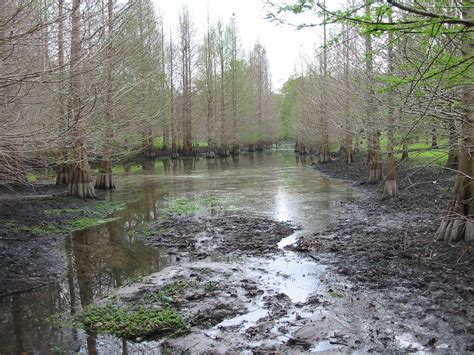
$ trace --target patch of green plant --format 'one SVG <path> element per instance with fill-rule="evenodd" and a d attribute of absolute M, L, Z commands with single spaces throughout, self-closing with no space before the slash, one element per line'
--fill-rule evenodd
<path fill-rule="evenodd" d="M 164 143 L 163 141 L 163 137 L 155 137 L 153 140 L 153 147 L 157 150 L 163 150 Z"/>
<path fill-rule="evenodd" d="M 339 298 L 344 297 L 340 293 L 332 289 L 329 289 L 328 291 L 328 295 L 332 297 Z"/>
<path fill-rule="evenodd" d="M 5 228 L 8 229 L 12 229 L 16 228 L 16 222 L 13 220 L 0 220 L 0 226 Z"/>
<path fill-rule="evenodd" d="M 199 210 L 194 201 L 186 199 L 176 199 L 178 200 L 174 200 L 172 205 L 164 210 L 163 212 L 169 214 L 177 214 L 182 215 L 191 214 Z"/>
<path fill-rule="evenodd" d="M 79 314 L 75 317 L 75 321 L 86 330 L 101 333 L 111 334 L 118 337 L 135 340 L 138 338 L 147 339 L 154 337 L 169 336 L 176 336 L 184 334 L 188 330 L 188 326 L 182 317 L 176 312 L 169 308 L 160 309 L 154 308 L 149 308 L 142 305 L 135 307 L 131 306 L 127 307 L 122 307 L 109 304 L 103 307 L 95 305 L 88 306 Z"/>
<path fill-rule="evenodd" d="M 211 281 L 207 283 L 206 283 L 204 288 L 206 292 L 211 292 L 215 291 L 219 289 L 219 283 L 215 281 Z"/>
<path fill-rule="evenodd" d="M 45 319 L 46 323 L 52 326 L 59 328 L 67 328 L 65 327 L 71 328 L 74 326 L 74 322 L 68 317 L 63 314 L 53 314 Z"/>
<path fill-rule="evenodd" d="M 175 296 L 181 291 L 184 289 L 188 288 L 190 285 L 188 281 L 184 279 L 177 279 L 165 285 L 162 291 L 164 295 L 169 296 Z"/>
<path fill-rule="evenodd" d="M 211 195 L 204 197 L 199 200 L 199 202 L 205 205 L 214 205 L 218 203 L 219 202 L 219 198 L 216 196 Z"/>
<path fill-rule="evenodd" d="M 438 167 L 445 166 L 447 162 L 448 154 L 446 151 L 438 149 L 432 150 L 412 152 L 409 154 L 409 158 L 408 163 L 412 165 L 419 166 L 431 166 Z M 401 159 L 401 153 L 397 153 L 394 158 L 398 160 Z"/>
<path fill-rule="evenodd" d="M 33 183 L 37 181 L 38 179 L 39 178 L 35 175 L 30 173 L 28 173 L 27 172 L 26 177 L 27 182 Z"/>
<path fill-rule="evenodd" d="M 43 210 L 43 213 L 53 216 L 58 216 L 69 213 L 81 213 L 90 212 L 83 209 L 75 208 L 77 209 L 71 208 L 63 208 L 61 209 L 49 209 Z"/>
<path fill-rule="evenodd" d="M 88 228 L 105 223 L 110 222 L 115 220 L 115 218 L 102 219 L 98 218 L 90 217 L 83 217 L 85 218 L 81 218 L 68 222 L 71 227 L 75 230 L 80 229 L 84 229 Z"/>
<path fill-rule="evenodd" d="M 114 202 L 110 201 L 106 201 L 108 202 L 102 202 L 96 205 L 95 208 L 97 211 L 109 213 L 119 210 L 121 210 L 125 208 L 125 204 L 123 203 Z"/>
<path fill-rule="evenodd" d="M 18 231 L 21 232 L 39 234 L 54 234 L 59 233 L 63 230 L 62 229 L 54 225 L 44 225 L 46 226 L 38 225 L 23 225 L 19 227 L 18 226 Z"/>
<path fill-rule="evenodd" d="M 115 173 L 124 173 L 125 171 L 124 167 L 122 166 L 124 165 L 117 165 L 112 167 L 112 172 Z"/>

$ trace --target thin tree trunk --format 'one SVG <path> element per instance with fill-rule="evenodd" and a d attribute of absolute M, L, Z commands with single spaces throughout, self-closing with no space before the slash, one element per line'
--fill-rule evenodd
<path fill-rule="evenodd" d="M 450 119 L 448 125 L 449 123 L 449 131 L 448 150 L 448 154 L 447 167 L 452 169 L 456 169 L 458 165 L 459 161 L 458 138 L 458 133 L 456 129 L 456 123 L 454 119 Z"/>
<path fill-rule="evenodd" d="M 112 126 L 113 115 L 112 110 L 113 104 L 112 100 L 113 86 L 113 9 L 113 0 L 108 0 L 107 9 L 108 14 L 107 21 L 108 35 L 107 54 L 107 77 L 106 102 L 105 123 L 106 127 L 105 132 L 105 141 L 103 154 L 101 163 L 97 177 L 95 187 L 99 189 L 115 189 L 115 182 L 113 177 L 112 164 L 112 146 L 114 133 Z"/>
<path fill-rule="evenodd" d="M 398 194 L 396 175 L 396 165 L 394 157 L 394 136 L 395 122 L 394 101 L 391 93 L 388 93 L 388 116 L 387 139 L 387 166 L 388 172 L 385 181 L 383 196 L 386 197 L 396 197 Z M 393 75 L 394 71 L 394 61 L 393 40 L 393 36 L 392 32 L 389 32 L 388 37 L 388 65 L 389 75 Z M 390 16 L 390 22 L 392 20 Z"/>
<path fill-rule="evenodd" d="M 344 162 L 347 164 L 352 164 L 354 160 L 353 139 L 351 130 L 352 128 L 350 122 L 350 100 L 348 96 L 350 92 L 350 82 L 349 78 L 350 64 L 350 45 L 349 26 L 345 25 L 343 30 L 344 38 L 344 77 L 346 89 L 346 94 L 344 99 L 345 109 L 344 125 L 345 129 L 344 137 L 343 142 Z"/>
<path fill-rule="evenodd" d="M 72 132 L 72 136 L 75 142 L 74 149 L 74 155 L 76 160 L 71 170 L 70 179 L 68 189 L 70 194 L 84 198 L 95 198 L 94 186 L 92 182 L 85 143 L 85 132 L 83 120 L 81 116 L 82 110 L 81 98 L 82 78 L 80 65 L 82 52 L 81 45 L 81 30 L 80 26 L 81 20 L 81 0 L 73 0 L 71 27 L 71 50 L 70 59 L 71 75 L 70 79 L 71 93 L 71 101 L 70 114 L 74 123 L 74 128 Z"/>
<path fill-rule="evenodd" d="M 209 15 L 208 13 L 207 24 L 207 36 L 206 59 L 206 75 L 207 97 L 207 145 L 208 145 L 207 149 L 206 158 L 214 158 L 215 156 L 213 137 L 214 117 L 213 77 L 213 42 L 211 39 L 209 24 Z"/>
<path fill-rule="evenodd" d="M 431 147 L 432 149 L 436 149 L 438 148 L 437 137 L 437 131 L 436 127 L 434 127 L 432 128 L 431 137 Z"/>
<path fill-rule="evenodd" d="M 177 147 L 177 125 L 176 118 L 174 110 L 174 60 L 173 56 L 174 56 L 172 36 L 170 31 L 170 112 L 171 134 L 171 159 L 175 159 L 179 158 Z"/>
<path fill-rule="evenodd" d="M 329 144 L 329 132 L 327 112 L 327 107 L 326 103 L 327 99 L 324 90 L 321 90 L 321 142 L 319 158 L 319 163 L 327 163 L 331 161 L 330 149 Z M 326 12 L 324 12 L 323 37 L 323 47 L 322 70 L 323 84 L 326 85 L 327 83 L 327 41 L 326 18 Z M 326 2 L 324 1 L 324 8 Z"/>
<path fill-rule="evenodd" d="M 58 66 L 60 69 L 61 74 L 65 69 L 64 42 L 64 0 L 59 0 L 58 3 Z M 60 161 L 58 167 L 56 178 L 56 184 L 61 184 L 68 185 L 69 183 L 72 165 L 68 161 L 68 152 L 66 148 L 60 152 Z M 66 131 L 69 131 L 69 125 L 64 92 L 64 75 L 60 74 L 59 83 L 59 113 L 61 121 L 64 126 Z"/>
<path fill-rule="evenodd" d="M 380 149 L 380 131 L 376 128 L 371 128 L 369 135 L 368 160 L 369 172 L 368 183 L 377 183 L 383 179 L 382 164 L 382 159 Z M 369 125 L 374 125 L 375 109 L 374 94 L 372 86 L 373 84 L 373 58 L 372 39 L 370 34 L 365 34 L 366 56 L 366 73 L 368 82 L 367 103 L 367 116 Z M 365 10 L 367 15 L 370 13 L 370 1 L 366 0 Z"/>

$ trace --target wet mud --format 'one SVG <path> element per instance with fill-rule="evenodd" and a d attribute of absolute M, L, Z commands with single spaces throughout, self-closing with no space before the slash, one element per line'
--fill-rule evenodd
<path fill-rule="evenodd" d="M 72 226 L 66 224 L 70 221 L 85 218 L 101 218 L 111 212 L 105 209 L 98 212 L 94 207 L 105 202 L 100 200 L 90 201 L 66 196 L 65 187 L 52 184 L 44 184 L 39 186 L 18 188 L 14 191 L 4 188 L 0 189 L 0 271 L 0 296 L 34 289 L 57 281 L 66 272 L 66 261 L 61 250 L 65 237 L 71 233 Z"/>
<path fill-rule="evenodd" d="M 155 247 L 163 248 L 172 253 L 178 253 L 182 256 L 194 259 L 202 259 L 214 255 L 234 256 L 251 255 L 255 256 L 281 252 L 277 245 L 279 241 L 293 233 L 295 229 L 290 224 L 256 216 L 231 215 L 206 217 L 190 216 L 175 216 L 163 221 L 157 221 L 146 226 L 145 230 L 138 230 L 133 233 L 144 236 L 146 243 Z"/>
<path fill-rule="evenodd" d="M 453 183 L 454 175 L 448 171 L 414 168 L 409 165 L 400 166 L 398 173 L 400 197 L 388 200 L 382 199 L 383 185 L 369 185 L 364 183 L 367 167 L 363 164 L 357 163 L 349 167 L 338 160 L 326 165 L 317 165 L 316 169 L 332 177 L 343 177 L 359 187 L 364 196 L 354 201 L 340 204 L 340 217 L 322 232 L 304 236 L 289 249 L 307 254 L 346 278 L 353 284 L 354 298 L 367 299 L 371 309 L 385 309 L 383 316 L 377 315 L 372 317 L 373 324 L 369 326 L 379 333 L 378 337 L 385 347 L 388 341 L 396 340 L 400 345 L 409 345 L 410 350 L 445 350 L 451 352 L 463 352 L 474 351 L 474 245 L 462 242 L 456 243 L 434 242 L 433 237 L 449 200 L 449 190 Z M 391 329 L 396 333 L 382 335 L 383 329 Z"/>

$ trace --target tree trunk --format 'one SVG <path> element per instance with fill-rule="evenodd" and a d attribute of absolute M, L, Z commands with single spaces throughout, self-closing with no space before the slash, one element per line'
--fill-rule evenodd
<path fill-rule="evenodd" d="M 387 138 L 387 166 L 388 170 L 385 182 L 383 196 L 386 197 L 396 197 L 398 194 L 396 175 L 396 165 L 394 157 L 394 136 L 395 122 L 394 101 L 391 92 L 388 95 L 388 115 Z M 389 32 L 388 37 L 388 63 L 389 75 L 394 75 L 394 63 L 393 40 L 393 36 L 392 32 Z M 398 117 L 401 117 L 401 109 L 399 109 Z M 392 20 L 391 15 L 390 17 L 390 23 Z"/>
<path fill-rule="evenodd" d="M 462 140 L 458 172 L 454 185 L 451 201 L 449 205 L 445 216 L 435 235 L 435 239 L 453 242 L 461 240 L 470 241 L 474 241 L 474 185 L 473 181 L 474 167 L 473 155 L 474 151 L 474 86 L 473 84 L 468 84 L 463 87 L 463 101 L 465 108 L 465 115 L 461 123 L 461 136 Z M 472 33 L 466 32 L 464 35 L 462 52 L 465 57 L 474 55 L 474 39 Z M 474 6 L 473 8 L 470 1 L 464 1 L 463 14 L 463 18 L 472 20 L 474 17 Z M 469 69 L 470 76 L 474 75 L 474 68 L 472 65 Z"/>
<path fill-rule="evenodd" d="M 371 153 L 369 163 L 369 174 L 368 183 L 375 183 L 379 182 L 383 180 L 382 160 L 380 144 L 380 132 L 376 131 L 373 135 L 371 139 L 372 143 L 371 144 Z"/>
<path fill-rule="evenodd" d="M 458 133 L 456 129 L 456 122 L 452 119 L 450 120 L 449 121 L 449 133 L 448 150 L 448 154 L 447 167 L 453 169 L 457 169 L 459 161 L 458 140 Z"/>
<path fill-rule="evenodd" d="M 438 148 L 437 139 L 437 132 L 436 127 L 434 127 L 432 128 L 431 137 L 431 147 L 432 149 L 436 149 Z"/>
<path fill-rule="evenodd" d="M 383 179 L 382 164 L 382 160 L 380 148 L 380 133 L 376 127 L 369 129 L 367 163 L 368 161 L 369 172 L 368 183 L 377 183 Z M 376 112 L 373 84 L 373 55 L 372 38 L 370 32 L 365 35 L 366 66 L 367 86 L 367 121 L 369 125 L 375 125 L 375 110 Z M 370 7 L 371 1 L 366 0 L 365 7 L 365 11 L 368 16 L 370 13 Z"/>
<path fill-rule="evenodd" d="M 80 66 L 81 60 L 81 35 L 80 31 L 81 11 L 81 0 L 73 0 L 71 27 L 71 50 L 70 59 L 71 75 L 70 79 L 71 93 L 71 103 L 70 114 L 74 123 L 74 129 L 71 135 L 75 141 L 74 157 L 77 159 L 72 166 L 68 189 L 70 194 L 85 198 L 95 198 L 94 186 L 91 179 L 89 166 L 85 144 L 85 132 L 83 125 L 81 114 L 82 107 L 81 98 L 82 79 Z"/>
<path fill-rule="evenodd" d="M 327 98 L 323 89 L 321 92 L 321 120 L 322 118 L 321 127 L 321 143 L 319 159 L 319 163 L 327 163 L 331 161 L 330 149 L 329 144 L 329 139 L 327 110 L 327 106 L 326 104 Z M 326 19 L 326 12 L 324 12 L 323 37 L 323 47 L 322 70 L 322 75 L 325 86 L 327 83 L 327 42 Z M 325 6 L 325 0 L 324 1 L 324 8 Z"/>
<path fill-rule="evenodd" d="M 59 0 L 58 5 L 58 66 L 62 74 L 65 68 L 64 41 L 64 0 Z M 61 149 L 60 158 L 56 174 L 56 184 L 68 185 L 72 166 L 68 161 L 68 152 Z M 69 124 L 67 115 L 67 111 L 64 92 L 64 76 L 60 73 L 58 92 L 59 90 L 59 112 L 60 118 L 67 131 L 69 128 Z"/>
<path fill-rule="evenodd" d="M 107 87 L 105 105 L 106 105 L 105 122 L 106 127 L 105 130 L 105 140 L 103 156 L 96 180 L 95 187 L 99 189 L 115 189 L 115 184 L 113 176 L 112 163 L 112 145 L 113 139 L 112 116 L 113 118 L 112 110 L 113 104 L 112 100 L 113 86 L 113 49 L 112 45 L 113 35 L 113 0 L 108 0 L 107 13 L 108 11 L 107 23 L 108 31 L 107 60 Z"/>

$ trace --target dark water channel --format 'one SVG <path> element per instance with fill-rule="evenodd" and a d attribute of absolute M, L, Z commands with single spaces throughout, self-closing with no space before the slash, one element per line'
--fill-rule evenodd
<path fill-rule="evenodd" d="M 354 192 L 344 182 L 329 180 L 310 167 L 310 157 L 300 157 L 289 150 L 282 149 L 271 152 L 244 154 L 237 158 L 207 160 L 203 158 L 187 159 L 177 161 L 163 160 L 150 161 L 125 167 L 117 175 L 118 191 L 101 196 L 109 200 L 125 203 L 125 209 L 113 213 L 114 220 L 94 228 L 75 232 L 66 239 L 62 251 L 67 261 L 67 274 L 57 283 L 19 294 L 10 295 L 0 299 L 0 353 L 17 353 L 21 352 L 48 353 L 52 351 L 76 351 L 93 353 L 101 348 L 101 339 L 90 337 L 80 330 L 57 327 L 45 319 L 57 314 L 68 314 L 76 312 L 96 299 L 107 295 L 116 288 L 140 280 L 145 276 L 181 261 L 178 256 L 146 246 L 133 231 L 136 227 L 161 218 L 166 218 L 166 212 L 180 201 L 192 206 L 192 213 L 197 215 L 242 214 L 265 216 L 299 225 L 303 228 L 281 244 L 291 243 L 300 234 L 320 230 L 334 218 L 341 200 L 350 199 Z M 269 268 L 284 268 L 288 269 L 314 267 L 291 261 L 281 260 L 267 264 Z M 289 290 L 307 287 L 311 280 L 299 285 L 297 278 L 295 284 L 279 285 Z M 116 344 L 126 350 L 128 345 L 115 338 Z"/>

